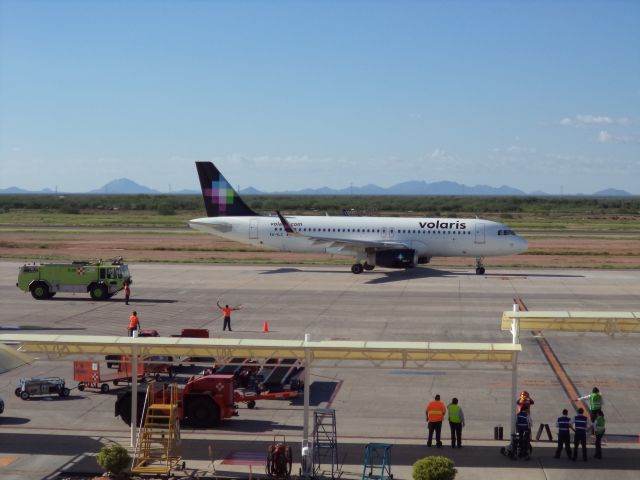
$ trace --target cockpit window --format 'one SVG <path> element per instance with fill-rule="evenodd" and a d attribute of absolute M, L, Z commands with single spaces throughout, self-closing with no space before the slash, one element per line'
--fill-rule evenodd
<path fill-rule="evenodd" d="M 498 230 L 498 235 L 516 235 L 516 233 L 512 230 Z"/>

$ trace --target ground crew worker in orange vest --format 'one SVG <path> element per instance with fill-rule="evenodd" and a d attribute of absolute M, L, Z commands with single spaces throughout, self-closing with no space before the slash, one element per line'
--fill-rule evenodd
<path fill-rule="evenodd" d="M 124 289 L 125 303 L 127 305 L 129 305 L 130 291 L 130 287 L 128 282 L 127 281 L 124 285 Z"/>
<path fill-rule="evenodd" d="M 129 317 L 128 336 L 131 337 L 133 336 L 133 331 L 135 330 L 139 330 L 140 328 L 140 322 L 136 311 L 133 311 L 132 315 Z"/>
<path fill-rule="evenodd" d="M 428 439 L 427 446 L 431 448 L 432 444 L 433 433 L 435 432 L 437 449 L 442 447 L 441 434 L 442 423 L 446 410 L 444 403 L 440 401 L 440 395 L 436 394 L 434 400 L 429 403 L 425 411 L 426 413 L 426 418 L 428 425 Z"/>
<path fill-rule="evenodd" d="M 242 304 L 235 307 L 229 307 L 229 305 L 225 305 L 225 307 L 221 307 L 219 300 L 217 302 L 217 306 L 223 313 L 224 320 L 223 327 L 224 332 L 228 326 L 229 331 L 232 331 L 230 322 L 231 320 L 231 312 L 242 309 Z"/>

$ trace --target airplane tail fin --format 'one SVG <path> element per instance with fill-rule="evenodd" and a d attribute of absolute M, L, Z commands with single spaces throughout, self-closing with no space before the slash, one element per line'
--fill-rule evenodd
<path fill-rule="evenodd" d="M 207 214 L 210 217 L 225 216 L 258 216 L 255 212 L 248 207 L 215 166 L 210 162 L 196 162 L 203 197 Z"/>

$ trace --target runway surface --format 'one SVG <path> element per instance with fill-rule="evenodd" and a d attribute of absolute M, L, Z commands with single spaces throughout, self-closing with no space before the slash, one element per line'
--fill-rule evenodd
<path fill-rule="evenodd" d="M 546 270 L 527 271 L 511 269 L 495 270 L 479 277 L 470 269 L 440 269 L 418 268 L 407 271 L 381 270 L 354 276 L 343 267 L 279 267 L 131 264 L 133 278 L 131 306 L 125 306 L 121 294 L 106 302 L 93 302 L 88 295 L 59 294 L 52 300 L 38 302 L 16 288 L 18 262 L 0 262 L 0 326 L 6 333 L 16 328 L 33 333 L 126 334 L 127 319 L 133 309 L 137 310 L 143 327 L 157 329 L 161 335 L 177 334 L 184 327 L 208 328 L 214 337 L 243 338 L 302 339 L 307 332 L 315 339 L 481 342 L 510 342 L 510 333 L 500 331 L 501 313 L 512 308 L 513 297 L 521 297 L 531 310 L 591 310 L 640 311 L 640 271 Z M 426 369 L 322 368 L 313 369 L 312 406 L 335 408 L 340 441 L 358 444 L 382 440 L 396 444 L 425 445 L 424 408 L 437 392 L 447 404 L 456 395 L 468 421 L 462 437 L 477 443 L 492 439 L 494 426 L 502 424 L 508 430 L 511 399 L 511 372 L 499 366 L 482 364 L 433 364 Z M 548 332 L 543 334 L 580 394 L 585 395 L 596 385 L 604 392 L 608 442 L 637 444 L 640 424 L 639 336 L 558 333 Z M 29 437 L 47 432 L 91 438 L 98 436 L 127 437 L 128 427 L 113 415 L 114 395 L 73 391 L 70 399 L 22 401 L 12 394 L 21 376 L 61 375 L 74 387 L 71 360 L 41 361 L 0 375 L 0 396 L 5 400 L 5 412 L 0 418 L 0 452 L 5 452 L 12 432 L 25 438 L 25 450 L 29 450 Z M 184 431 L 187 439 L 232 438 L 268 441 L 276 434 L 284 434 L 293 442 L 299 442 L 302 432 L 302 401 L 262 401 L 254 411 L 241 407 L 240 415 L 214 431 Z M 531 333 L 521 332 L 523 350 L 519 362 L 519 389 L 528 389 L 535 401 L 533 420 L 553 426 L 563 407 L 572 409 L 567 396 Z M 215 300 L 232 305 L 243 304 L 243 309 L 232 314 L 233 332 L 222 332 L 222 319 Z M 14 466 L 0 466 L 0 476 L 6 479 L 23 452 L 16 452 Z M 627 467 L 637 475 L 638 461 Z M 269 333 L 262 333 L 263 322 L 268 321 Z M 362 458 L 351 459 L 347 463 L 361 464 Z M 410 463 L 427 454 L 425 448 Z M 444 439 L 449 439 L 448 427 L 443 428 Z"/>

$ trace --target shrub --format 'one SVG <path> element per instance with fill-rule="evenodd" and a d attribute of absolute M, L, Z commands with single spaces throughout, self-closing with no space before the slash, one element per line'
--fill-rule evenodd
<path fill-rule="evenodd" d="M 414 480 L 453 480 L 458 472 L 454 467 L 454 462 L 449 458 L 442 456 L 429 456 L 417 461 L 413 466 L 413 473 L 412 475 Z"/>
<path fill-rule="evenodd" d="M 161 203 L 158 207 L 158 213 L 161 215 L 175 215 L 176 213 L 174 208 L 172 204 L 168 203 Z"/>
<path fill-rule="evenodd" d="M 130 465 L 131 458 L 125 448 L 116 444 L 112 444 L 103 446 L 97 456 L 96 460 L 99 466 L 108 472 L 118 475 Z"/>

